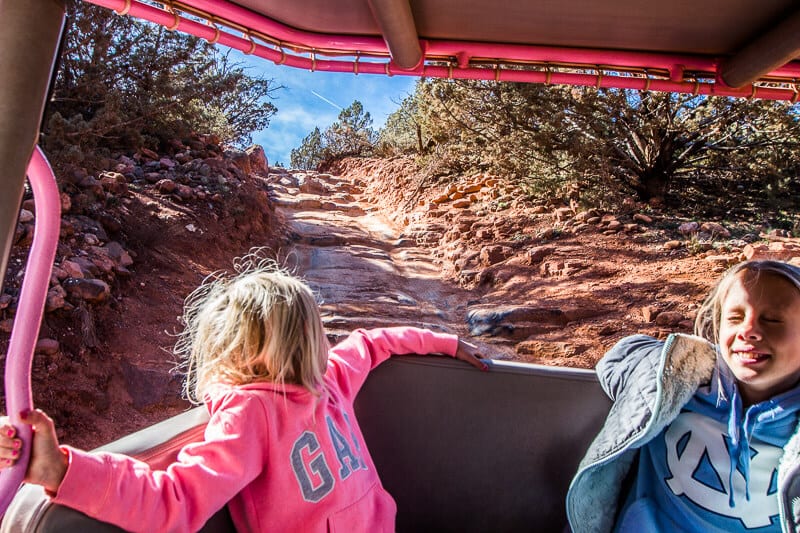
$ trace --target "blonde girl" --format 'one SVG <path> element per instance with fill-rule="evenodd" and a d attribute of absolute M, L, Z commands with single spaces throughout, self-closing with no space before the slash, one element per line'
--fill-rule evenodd
<path fill-rule="evenodd" d="M 758 532 L 798 531 L 800 447 L 798 428 L 800 400 L 800 268 L 778 261 L 751 261 L 736 265 L 721 279 L 697 314 L 695 331 L 698 336 L 670 335 L 665 342 L 641 335 L 625 338 L 615 345 L 597 365 L 598 377 L 614 403 L 605 425 L 584 458 L 566 496 L 569 521 L 573 531 Z"/>
<path fill-rule="evenodd" d="M 186 445 L 171 466 L 160 472 L 128 456 L 106 453 L 89 453 L 58 443 L 52 420 L 40 411 L 24 413 L 21 420 L 34 426 L 34 438 L 26 482 L 42 485 L 54 501 L 130 531 L 196 531 L 226 503 L 238 531 L 394 531 L 395 502 L 383 488 L 354 415 L 353 401 L 370 370 L 393 354 L 447 353 L 486 371 L 473 346 L 453 336 L 410 327 L 356 330 L 334 348 L 329 348 L 316 301 L 310 287 L 269 261 L 256 262 L 252 257 L 238 265 L 238 274 L 229 279 L 221 277 L 202 285 L 187 301 L 185 316 L 186 328 L 176 347 L 187 369 L 186 392 L 192 401 L 205 404 L 211 416 L 202 442 Z M 5 467 L 15 460 L 22 444 L 7 421 L 0 425 L 0 459 Z"/>

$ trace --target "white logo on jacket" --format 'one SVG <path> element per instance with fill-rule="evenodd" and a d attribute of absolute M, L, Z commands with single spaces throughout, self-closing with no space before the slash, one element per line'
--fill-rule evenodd
<path fill-rule="evenodd" d="M 739 519 L 748 529 L 771 525 L 771 517 L 779 514 L 775 483 L 777 466 L 782 453 L 781 448 L 762 443 L 752 443 L 750 447 L 750 461 L 749 502 L 745 495 L 745 477 L 738 468 L 733 476 L 733 484 L 735 507 L 730 507 L 730 478 L 731 462 L 726 428 L 719 422 L 697 413 L 685 412 L 679 415 L 665 433 L 668 466 L 674 477 L 666 480 L 668 486 L 676 496 L 684 495 L 695 504 L 718 515 Z"/>

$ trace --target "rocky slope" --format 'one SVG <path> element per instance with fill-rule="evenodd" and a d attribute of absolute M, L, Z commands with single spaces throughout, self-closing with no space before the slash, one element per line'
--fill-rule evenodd
<path fill-rule="evenodd" d="M 756 228 L 728 227 L 714 221 L 680 220 L 654 207 L 629 201 L 613 212 L 580 209 L 570 198 L 553 198 L 550 202 L 534 205 L 523 202 L 519 193 L 499 177 L 477 174 L 439 185 L 413 171 L 405 159 L 390 161 L 347 160 L 333 170 L 344 175 L 359 177 L 366 182 L 364 201 L 381 209 L 410 237 L 429 248 L 444 277 L 469 290 L 472 295 L 464 319 L 471 334 L 490 339 L 494 344 L 512 348 L 513 358 L 530 362 L 591 368 L 606 349 L 624 335 L 639 332 L 661 337 L 673 331 L 691 332 L 696 309 L 714 282 L 728 266 L 744 259 L 769 257 L 798 262 L 800 243 L 777 232 L 766 234 Z"/>

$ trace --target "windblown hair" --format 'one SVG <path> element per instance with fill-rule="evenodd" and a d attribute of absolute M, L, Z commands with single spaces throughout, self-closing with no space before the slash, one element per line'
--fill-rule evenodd
<path fill-rule="evenodd" d="M 327 362 L 328 345 L 315 296 L 305 283 L 280 267 L 275 261 L 260 258 L 256 251 L 234 263 L 235 275 L 227 277 L 218 273 L 210 276 L 186 300 L 183 318 L 185 326 L 174 349 L 181 359 L 181 367 L 186 373 L 184 391 L 187 398 L 194 403 L 201 403 L 209 386 L 215 383 L 239 385 L 260 381 L 300 385 L 319 395 Z"/>
<path fill-rule="evenodd" d="M 745 273 L 750 275 L 749 280 L 755 282 L 761 274 L 769 274 L 781 276 L 790 282 L 800 291 L 800 268 L 785 262 L 770 260 L 758 260 L 756 261 L 745 261 L 730 268 L 713 289 L 700 308 L 696 317 L 694 330 L 696 335 L 701 336 L 714 343 L 718 343 L 722 309 L 724 301 L 733 283 L 739 275 Z"/>

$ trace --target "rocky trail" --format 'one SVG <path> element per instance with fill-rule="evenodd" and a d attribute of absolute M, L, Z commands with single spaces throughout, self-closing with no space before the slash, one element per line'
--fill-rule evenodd
<path fill-rule="evenodd" d="M 444 279 L 430 248 L 420 246 L 415 239 L 410 238 L 377 207 L 364 200 L 364 184 L 329 174 L 284 172 L 272 177 L 271 198 L 278 214 L 284 219 L 291 244 L 284 262 L 305 279 L 318 294 L 322 303 L 323 321 L 332 343 L 357 328 L 408 325 L 444 330 L 461 335 L 469 333 L 465 320 L 468 304 L 475 295 L 452 280 Z M 502 350 L 485 346 L 487 357 L 511 357 Z"/>

